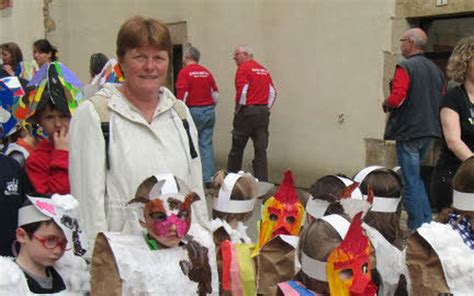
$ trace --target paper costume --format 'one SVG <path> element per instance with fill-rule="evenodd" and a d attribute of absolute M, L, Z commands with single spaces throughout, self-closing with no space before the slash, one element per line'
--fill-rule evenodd
<path fill-rule="evenodd" d="M 96 85 L 99 87 L 106 83 L 123 83 L 124 81 L 124 76 L 120 68 L 120 66 L 116 59 L 112 58 L 108 60 L 108 61 L 104 66 L 100 73 L 95 76 L 91 82 L 92 85 Z"/>
<path fill-rule="evenodd" d="M 0 122 L 1 126 L 0 133 L 0 138 L 6 137 L 17 130 L 16 126 L 20 124 L 18 118 L 14 117 L 13 111 L 14 107 L 25 93 L 17 77 L 5 77 L 0 80 Z"/>
<path fill-rule="evenodd" d="M 72 115 L 79 102 L 83 99 L 81 90 L 83 86 L 79 80 L 66 66 L 59 62 L 53 62 L 48 64 L 43 65 L 35 75 L 28 85 L 26 97 L 19 101 L 14 110 L 14 116 L 20 120 L 24 120 L 33 116 L 38 108 L 40 108 L 49 100 L 55 105 L 57 109 L 63 112 L 68 112 Z"/>
<path fill-rule="evenodd" d="M 346 296 L 352 295 L 365 296 L 372 296 L 376 295 L 377 289 L 371 278 L 371 268 L 370 257 L 371 249 L 368 238 L 363 233 L 361 225 L 361 219 L 362 213 L 358 213 L 354 218 L 350 226 L 346 236 L 340 245 L 330 255 L 327 260 L 327 274 L 331 295 Z"/>
<path fill-rule="evenodd" d="M 211 235 L 207 230 L 195 223 L 191 223 L 191 203 L 199 199 L 196 193 L 190 191 L 184 183 L 170 174 L 159 174 L 144 181 L 153 181 L 153 185 L 148 192 L 140 191 L 141 184 L 135 197 L 129 204 L 133 206 L 143 208 L 142 222 L 148 231 L 142 235 L 131 235 L 119 233 L 100 233 L 96 239 L 92 263 L 91 274 L 92 278 L 91 285 L 92 294 L 123 295 L 218 295 L 218 281 L 214 247 Z M 171 236 L 179 238 L 180 242 L 178 246 L 167 247 L 162 240 Z"/>
<path fill-rule="evenodd" d="M 78 203 L 76 199 L 70 195 L 60 195 L 56 194 L 49 198 L 27 196 L 33 204 L 20 208 L 18 218 L 18 225 L 20 226 L 43 221 L 53 220 L 63 231 L 68 242 L 66 246 L 66 251 L 62 257 L 55 262 L 54 268 L 61 277 L 66 287 L 66 289 L 57 293 L 47 295 L 86 295 L 90 290 L 90 280 L 88 268 L 84 259 L 78 256 L 85 253 L 84 245 L 83 234 L 79 227 L 75 213 Z M 0 281 L 0 295 L 23 295 L 28 296 L 37 294 L 30 292 L 24 272 L 11 258 L 0 257 L 0 273 L 3 275 Z"/>
<path fill-rule="evenodd" d="M 264 246 L 266 242 L 278 235 L 298 235 L 303 221 L 304 213 L 304 208 L 299 201 L 294 187 L 293 178 L 291 171 L 285 171 L 284 178 L 275 195 L 266 200 L 263 206 L 261 222 L 260 223 L 259 239 L 256 247 L 254 251 L 254 255 Z"/>

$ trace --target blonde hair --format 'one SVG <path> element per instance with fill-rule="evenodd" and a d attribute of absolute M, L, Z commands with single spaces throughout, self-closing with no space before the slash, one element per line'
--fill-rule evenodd
<path fill-rule="evenodd" d="M 451 79 L 459 83 L 464 83 L 466 79 L 466 74 L 468 70 L 468 65 L 470 61 L 474 58 L 474 36 L 469 36 L 462 39 L 457 42 L 453 51 L 449 59 L 447 67 L 447 76 Z"/>

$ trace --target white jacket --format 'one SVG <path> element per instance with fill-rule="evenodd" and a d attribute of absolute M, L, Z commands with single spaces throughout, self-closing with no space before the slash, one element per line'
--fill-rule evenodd
<path fill-rule="evenodd" d="M 131 230 L 138 227 L 138 215 L 137 209 L 126 208 L 126 203 L 134 197 L 138 185 L 146 178 L 159 173 L 170 173 L 181 179 L 200 196 L 202 200 L 193 203 L 193 220 L 207 228 L 208 216 L 202 182 L 201 162 L 199 157 L 191 159 L 189 141 L 181 119 L 173 108 L 176 98 L 167 88 L 161 88 L 160 99 L 151 124 L 146 121 L 141 112 L 125 98 L 115 85 L 106 84 L 96 95 L 101 95 L 109 99 L 108 105 L 110 112 L 109 160 L 110 169 L 106 169 L 106 159 L 105 144 L 99 116 L 91 101 L 84 101 L 77 109 L 71 121 L 69 135 L 69 175 L 72 194 L 80 201 L 80 223 L 92 243 L 98 232 Z M 192 139 L 197 151 L 197 131 L 188 110 L 186 110 Z"/>

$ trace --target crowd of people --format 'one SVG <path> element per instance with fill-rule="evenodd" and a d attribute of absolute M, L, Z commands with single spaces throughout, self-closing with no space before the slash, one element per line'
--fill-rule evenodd
<path fill-rule="evenodd" d="M 98 52 L 90 57 L 90 82 L 84 86 L 69 68 L 58 61 L 58 50 L 44 38 L 33 43 L 34 65 L 25 64 L 20 48 L 13 42 L 0 45 L 3 63 L 0 74 L 2 152 L 0 156 L 0 212 L 2 217 L 0 253 L 1 293 L 25 295 L 62 293 L 102 295 L 464 295 L 471 293 L 474 260 L 465 260 L 474 254 L 474 36 L 463 38 L 457 43 L 449 60 L 447 75 L 459 85 L 447 90 L 443 72 L 423 55 L 428 36 L 417 27 L 402 34 L 400 50 L 406 59 L 397 65 L 391 85 L 391 94 L 383 103 L 383 110 L 389 113 L 384 139 L 396 141 L 399 169 L 373 165 L 362 169 L 352 178 L 338 173 L 321 177 L 306 191 L 295 189 L 292 171 L 286 171 L 279 187 L 267 182 L 267 153 L 270 110 L 278 94 L 268 70 L 256 61 L 249 45 L 239 45 L 234 48 L 236 94 L 231 146 L 226 171 L 216 171 L 212 141 L 219 90 L 212 73 L 200 63 L 200 50 L 188 44 L 183 51 L 183 68 L 177 76 L 176 95 L 165 86 L 173 48 L 169 29 L 158 20 L 137 16 L 124 21 L 117 35 L 116 60 Z M 420 175 L 420 167 L 435 138 L 443 138 L 443 147 L 431 182 L 431 203 Z M 254 147 L 253 174 L 241 172 L 243 152 L 250 137 Z M 262 210 L 258 225 L 248 225 L 255 208 L 260 202 Z M 212 209 L 207 208 L 204 188 L 213 188 Z M 402 209 L 408 213 L 407 233 L 400 228 Z M 255 241 L 247 234 L 247 227 L 257 227 L 258 235 Z M 432 221 L 431 208 L 439 209 L 438 222 Z"/>

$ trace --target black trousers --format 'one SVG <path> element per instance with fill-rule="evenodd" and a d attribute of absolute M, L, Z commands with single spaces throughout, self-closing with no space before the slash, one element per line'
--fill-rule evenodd
<path fill-rule="evenodd" d="M 253 172 L 255 177 L 262 181 L 267 181 L 268 177 L 267 166 L 267 157 L 266 150 L 268 146 L 268 141 L 269 135 L 268 130 L 270 114 L 268 107 L 265 105 L 252 105 L 248 106 L 242 106 L 234 113 L 232 136 L 232 146 L 228 156 L 228 172 L 237 172 L 241 170 L 244 151 L 249 138 L 252 138 L 254 149 Z"/>
<path fill-rule="evenodd" d="M 430 198 L 431 206 L 439 211 L 443 210 L 442 209 L 451 207 L 453 201 L 452 196 L 452 179 L 457 169 L 438 167 L 440 166 L 436 166 L 433 172 L 431 180 L 430 189 Z"/>

